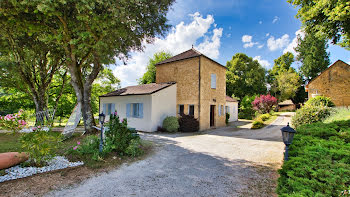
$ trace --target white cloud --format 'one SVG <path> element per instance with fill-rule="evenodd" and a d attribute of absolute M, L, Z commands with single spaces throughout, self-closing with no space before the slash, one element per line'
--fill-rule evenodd
<path fill-rule="evenodd" d="M 242 38 L 242 42 L 245 42 L 243 43 L 247 42 L 251 42 L 252 40 L 252 36 L 248 35 L 243 35 Z"/>
<path fill-rule="evenodd" d="M 262 24 L 264 22 L 260 21 L 259 20 L 259 24 Z"/>
<path fill-rule="evenodd" d="M 242 42 L 244 43 L 243 47 L 246 48 L 252 47 L 257 44 L 259 43 L 257 42 L 252 42 L 252 39 L 253 37 L 249 35 L 243 35 L 242 38 Z"/>
<path fill-rule="evenodd" d="M 188 24 L 181 22 L 170 30 L 167 36 L 163 39 L 155 38 L 153 44 L 144 43 L 144 52 L 135 52 L 131 53 L 131 58 L 128 60 L 127 65 L 120 65 L 116 66 L 113 72 L 121 81 L 121 86 L 123 87 L 136 84 L 138 79 L 141 77 L 146 70 L 149 58 L 153 57 L 153 54 L 162 50 L 170 52 L 174 55 L 176 55 L 191 48 L 192 44 L 199 51 L 211 58 L 216 59 L 219 57 L 219 49 L 221 44 L 220 40 L 222 36 L 223 28 L 215 28 L 214 19 L 212 15 L 207 15 L 205 19 L 200 13 L 197 12 L 190 15 L 193 21 Z M 201 43 L 196 44 L 197 39 L 204 39 Z"/>
<path fill-rule="evenodd" d="M 277 21 L 281 19 L 277 16 L 275 16 L 272 22 L 273 24 L 277 22 Z"/>
<path fill-rule="evenodd" d="M 298 41 L 298 36 L 302 36 L 300 37 L 304 38 L 305 34 L 302 30 L 299 29 L 299 30 L 295 32 L 295 36 L 291 43 L 289 43 L 289 45 L 283 50 L 283 54 L 284 53 L 290 52 L 293 53 L 294 56 L 297 56 L 297 52 L 295 51 L 295 47 L 297 47 Z"/>
<path fill-rule="evenodd" d="M 229 33 L 225 35 L 227 36 L 225 37 L 230 38 L 231 36 L 231 34 Z"/>
<path fill-rule="evenodd" d="M 271 34 L 269 33 L 267 33 L 266 36 L 267 37 Z"/>
<path fill-rule="evenodd" d="M 256 56 L 252 59 L 255 60 L 257 60 L 263 67 L 268 68 L 269 68 L 271 64 L 266 60 L 264 60 L 260 57 L 262 56 Z"/>
<path fill-rule="evenodd" d="M 258 45 L 258 47 L 260 50 L 263 46 L 264 48 L 264 44 L 260 45 Z"/>
<path fill-rule="evenodd" d="M 267 45 L 270 51 L 274 51 L 278 49 L 282 49 L 288 46 L 288 45 L 290 41 L 289 36 L 288 34 L 284 34 L 281 38 L 275 39 L 272 35 L 267 41 Z"/>

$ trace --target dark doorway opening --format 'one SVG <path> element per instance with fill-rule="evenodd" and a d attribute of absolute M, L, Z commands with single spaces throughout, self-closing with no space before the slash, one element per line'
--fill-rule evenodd
<path fill-rule="evenodd" d="M 215 125 L 215 105 L 210 105 L 210 127 L 214 127 Z"/>

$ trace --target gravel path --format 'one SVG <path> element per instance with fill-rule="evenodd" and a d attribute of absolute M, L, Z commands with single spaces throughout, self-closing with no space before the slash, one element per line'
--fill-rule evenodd
<path fill-rule="evenodd" d="M 143 196 L 241 196 L 252 195 L 249 190 L 256 190 L 262 196 L 270 196 L 274 189 L 274 179 L 269 176 L 271 173 L 276 174 L 276 170 L 281 164 L 283 157 L 283 150 L 284 146 L 281 140 L 281 133 L 279 129 L 290 121 L 290 113 L 285 113 L 278 117 L 274 123 L 260 130 L 238 129 L 228 127 L 210 130 L 199 134 L 142 134 L 142 138 L 156 142 L 155 154 L 142 161 L 123 166 L 113 171 L 89 179 L 78 185 L 58 191 L 50 192 L 48 196 Z"/>

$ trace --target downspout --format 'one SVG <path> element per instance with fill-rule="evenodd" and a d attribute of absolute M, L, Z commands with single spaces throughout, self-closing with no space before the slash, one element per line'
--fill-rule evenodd
<path fill-rule="evenodd" d="M 198 74 L 199 83 L 198 85 L 199 89 L 198 100 L 199 98 L 198 103 L 198 115 L 199 127 L 200 125 L 200 117 L 201 107 L 200 103 L 201 99 L 200 101 L 201 97 L 200 98 L 201 90 L 201 62 L 200 60 L 201 56 L 199 56 L 199 76 Z"/>

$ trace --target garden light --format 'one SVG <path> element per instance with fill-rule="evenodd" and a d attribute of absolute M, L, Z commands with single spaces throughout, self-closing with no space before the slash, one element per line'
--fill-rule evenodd
<path fill-rule="evenodd" d="M 289 122 L 288 125 L 285 127 L 281 128 L 282 136 L 283 141 L 286 146 L 285 149 L 285 155 L 284 159 L 285 161 L 288 160 L 288 152 L 289 146 L 292 142 L 294 135 L 297 132 L 294 129 L 289 126 Z"/>

